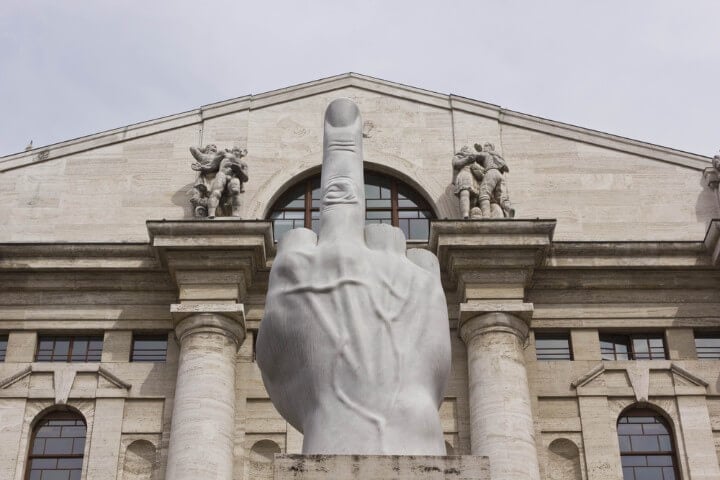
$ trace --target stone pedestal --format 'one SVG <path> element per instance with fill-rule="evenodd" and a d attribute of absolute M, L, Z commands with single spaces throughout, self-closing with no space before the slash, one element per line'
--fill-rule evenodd
<path fill-rule="evenodd" d="M 461 305 L 460 334 L 467 346 L 468 362 L 471 438 L 471 448 L 473 455 L 488 456 L 493 480 L 540 480 L 530 396 L 524 359 L 523 347 L 527 337 L 529 316 L 532 312 L 532 305 L 526 304 L 494 305 L 488 304 Z"/>
<path fill-rule="evenodd" d="M 176 333 L 181 345 L 172 418 L 166 478 L 176 480 L 195 480 L 200 479 L 233 480 L 233 440 L 235 413 L 235 355 L 245 336 L 243 306 L 239 304 L 195 305 L 182 304 L 171 306 L 176 325 Z"/>
<path fill-rule="evenodd" d="M 487 480 L 491 479 L 487 458 L 476 456 L 376 456 L 354 455 L 276 455 L 273 468 L 274 480 L 401 480 L 439 480 L 443 479 L 466 480 Z"/>

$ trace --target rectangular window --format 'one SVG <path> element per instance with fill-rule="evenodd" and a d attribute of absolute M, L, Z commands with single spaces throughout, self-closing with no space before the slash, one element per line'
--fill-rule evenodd
<path fill-rule="evenodd" d="M 6 335 L 0 335 L 0 362 L 4 362 L 5 360 L 7 349 L 8 340 L 8 336 Z"/>
<path fill-rule="evenodd" d="M 695 332 L 695 343 L 698 359 L 720 359 L 720 333 L 715 333 Z"/>
<path fill-rule="evenodd" d="M 571 348 L 570 337 L 568 333 L 535 333 L 535 340 L 536 356 L 537 360 L 572 360 L 572 352 Z"/>
<path fill-rule="evenodd" d="M 39 362 L 100 362 L 103 345 L 103 335 L 40 335 L 38 338 L 38 343 L 35 360 Z"/>
<path fill-rule="evenodd" d="M 600 339 L 602 360 L 646 360 L 667 359 L 665 350 L 663 334 L 659 333 L 649 333 L 647 334 L 634 334 L 630 335 L 616 334 L 601 334 Z"/>
<path fill-rule="evenodd" d="M 158 334 L 152 335 L 138 334 L 133 336 L 133 342 L 130 362 L 166 362 L 168 342 L 168 334 Z"/>

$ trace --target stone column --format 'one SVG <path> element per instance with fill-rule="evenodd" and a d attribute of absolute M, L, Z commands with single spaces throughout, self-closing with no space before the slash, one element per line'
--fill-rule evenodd
<path fill-rule="evenodd" d="M 180 304 L 171 306 L 176 325 L 175 330 L 180 343 L 180 352 L 171 427 L 166 478 L 176 480 L 233 480 L 233 440 L 235 409 L 235 383 L 236 353 L 245 336 L 243 306 L 239 304 L 197 305 Z"/>
<path fill-rule="evenodd" d="M 492 480 L 540 480 L 539 470 L 529 389 L 523 349 L 529 330 L 528 324 L 532 309 L 532 304 L 515 304 L 511 306 L 495 305 L 461 304 L 460 335 L 467 345 L 470 407 L 471 451 L 473 455 L 489 456 Z"/>

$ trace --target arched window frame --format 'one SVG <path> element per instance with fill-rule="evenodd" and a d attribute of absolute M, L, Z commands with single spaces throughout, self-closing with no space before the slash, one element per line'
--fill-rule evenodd
<path fill-rule="evenodd" d="M 637 468 L 661 468 L 662 474 L 657 480 L 681 480 L 676 439 L 672 421 L 662 413 L 646 406 L 635 405 L 624 410 L 619 416 L 616 424 L 623 475 L 623 480 L 634 480 L 638 478 L 635 474 Z M 632 438 L 626 440 L 622 437 L 633 437 L 646 438 L 656 436 L 658 446 L 656 450 L 640 448 L 642 442 L 638 441 L 636 446 Z M 633 426 L 641 426 L 643 433 L 639 435 L 631 433 L 629 429 L 621 427 L 622 425 Z M 656 465 L 660 463 L 658 457 L 670 457 L 672 465 Z M 630 419 L 635 418 L 640 419 L 653 417 L 653 422 L 636 421 L 631 423 Z M 667 437 L 665 447 L 660 437 Z M 661 429 L 657 425 L 663 427 L 665 433 L 658 433 Z M 647 429 L 642 425 L 647 425 L 653 427 Z"/>
<path fill-rule="evenodd" d="M 413 235 L 412 220 L 420 220 L 427 224 L 426 229 L 429 233 L 429 221 L 436 217 L 434 210 L 430 204 L 421 193 L 407 183 L 391 175 L 373 170 L 365 170 L 366 187 L 379 185 L 383 182 L 387 182 L 387 186 L 381 185 L 380 192 L 381 198 L 371 198 L 366 195 L 366 220 L 378 223 L 389 223 L 404 230 L 409 242 L 427 242 L 427 236 Z M 319 190 L 321 174 L 317 173 L 290 186 L 277 198 L 268 212 L 268 216 L 275 224 L 275 220 L 293 220 L 293 228 L 305 227 L 316 231 L 319 224 L 320 195 Z M 389 200 L 386 207 L 379 204 Z M 379 218 L 388 213 L 390 218 Z M 388 198 L 384 196 L 383 190 L 387 190 Z M 282 214 L 283 218 L 277 218 L 277 214 Z M 277 234 L 274 239 L 279 239 Z"/>
<path fill-rule="evenodd" d="M 69 480 L 80 479 L 82 474 L 88 430 L 87 422 L 82 414 L 74 410 L 53 410 L 39 416 L 32 426 L 25 469 L 24 480 L 36 480 L 42 477 L 34 472 L 38 470 L 69 470 Z M 70 451 L 58 451 L 54 448 L 48 452 L 47 440 L 65 439 L 70 441 Z M 50 436 L 48 431 L 42 432 L 44 436 L 39 436 L 43 428 L 56 429 L 59 436 Z M 77 435 L 77 427 L 83 427 L 82 437 Z M 56 460 L 54 468 L 50 467 L 50 461 Z M 40 465 L 47 465 L 47 468 L 32 468 Z M 44 443 L 35 445 L 40 441 Z"/>

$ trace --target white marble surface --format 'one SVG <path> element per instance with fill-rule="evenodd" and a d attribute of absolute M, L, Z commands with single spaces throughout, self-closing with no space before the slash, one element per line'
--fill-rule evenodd
<path fill-rule="evenodd" d="M 450 369 L 450 346 L 447 310 L 437 258 L 426 250 L 406 250 L 403 231 L 388 225 L 364 225 L 365 212 L 362 146 L 362 122 L 357 106 L 346 98 L 332 101 L 325 116 L 324 156 L 321 185 L 322 201 L 319 236 L 307 229 L 294 229 L 281 238 L 270 275 L 265 315 L 257 341 L 257 361 L 263 373 L 264 383 L 276 408 L 296 429 L 304 433 L 303 454 L 376 454 L 439 455 L 446 453 L 438 411 Z"/>

